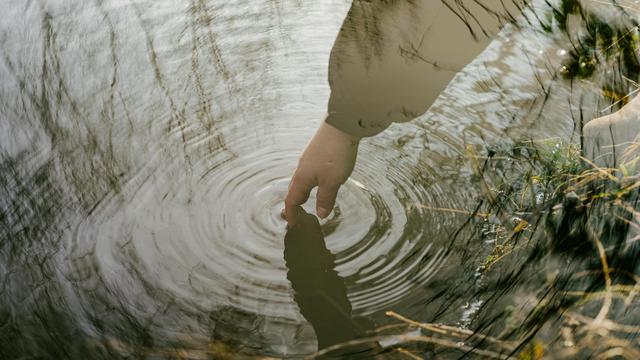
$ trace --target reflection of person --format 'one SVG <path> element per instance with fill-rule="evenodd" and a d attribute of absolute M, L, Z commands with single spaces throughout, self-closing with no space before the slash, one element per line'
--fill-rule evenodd
<path fill-rule="evenodd" d="M 327 116 L 305 149 L 291 181 L 285 203 L 285 215 L 290 225 L 294 222 L 298 206 L 306 202 L 312 189 L 318 185 L 316 210 L 320 219 L 328 216 L 332 210 L 340 186 L 347 180 L 354 168 L 360 138 L 376 135 L 392 123 L 408 121 L 424 113 L 459 68 L 471 60 L 488 44 L 489 36 L 477 39 L 470 35 L 495 33 L 505 19 L 519 12 L 516 8 L 508 9 L 501 0 L 486 1 L 482 8 L 471 2 L 465 9 L 474 20 L 473 24 L 466 23 L 463 16 L 457 14 L 443 1 L 422 0 L 418 1 L 354 0 L 332 49 L 329 64 L 329 82 L 331 89 Z M 498 10 L 490 11 L 491 6 Z"/>
<path fill-rule="evenodd" d="M 365 325 L 363 321 L 357 322 L 353 320 L 351 304 L 347 296 L 347 291 L 344 281 L 334 269 L 335 263 L 335 256 L 327 250 L 319 222 L 315 216 L 301 212 L 298 216 L 298 220 L 295 226 L 290 227 L 285 237 L 285 244 L 284 257 L 289 270 L 287 276 L 290 281 L 295 292 L 294 298 L 299 307 L 302 314 L 311 324 L 316 334 L 319 350 L 357 338 L 363 334 Z M 350 353 L 357 352 L 361 354 L 369 353 L 374 348 L 368 347 L 355 348 L 351 347 L 344 347 L 340 353 L 332 352 L 326 358 L 330 358 Z"/>

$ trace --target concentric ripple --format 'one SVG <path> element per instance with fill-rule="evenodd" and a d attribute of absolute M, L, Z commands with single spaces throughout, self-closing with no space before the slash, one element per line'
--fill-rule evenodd
<path fill-rule="evenodd" d="M 313 226 L 308 248 L 292 250 L 293 235 L 279 215 L 297 158 L 324 115 L 329 97 L 328 64 L 334 41 L 352 1 L 207 0 L 173 1 L 59 1 L 3 7 L 0 109 L 3 160 L 0 269 L 4 277 L 0 285 L 0 333 L 3 337 L 0 357 L 103 358 L 166 358 L 197 350 L 191 358 L 207 358 L 212 348 L 252 355 L 299 358 L 317 350 L 314 320 L 338 309 L 354 323 L 378 325 L 386 310 L 394 310 L 417 321 L 467 322 L 472 304 L 491 304 L 476 294 L 476 270 L 490 246 L 474 235 L 468 211 L 482 206 L 483 179 L 465 163 L 465 150 L 511 147 L 517 140 L 570 136 L 578 98 L 587 119 L 601 101 L 591 83 L 567 87 L 548 61 L 558 50 L 548 31 L 508 26 L 475 62 L 461 70 L 425 115 L 410 124 L 395 125 L 376 137 L 362 141 L 354 174 L 341 189 L 333 214 Z M 429 54 L 417 54 L 433 61 L 434 80 L 444 86 L 453 68 Z M 329 311 L 317 310 L 315 298 L 332 293 L 341 297 Z M 452 34 L 467 30 L 460 21 L 451 21 Z M 314 214 L 314 193 L 304 209 Z M 563 35 L 562 48 L 570 48 Z"/>
<path fill-rule="evenodd" d="M 118 329 L 124 320 L 161 334 L 199 334 L 260 347 L 259 354 L 303 354 L 315 350 L 312 333 L 295 300 L 284 257 L 286 225 L 280 216 L 289 181 L 301 152 L 324 113 L 328 95 L 326 58 L 348 4 L 344 3 L 341 15 L 325 16 L 326 9 L 336 12 L 339 6 L 318 4 L 310 14 L 295 7 L 289 9 L 291 24 L 278 25 L 309 30 L 308 21 L 322 21 L 323 32 L 302 33 L 297 40 L 272 41 L 274 34 L 252 31 L 261 35 L 236 47 L 232 41 L 218 42 L 196 18 L 193 30 L 179 18 L 158 26 L 157 45 L 175 39 L 163 33 L 193 34 L 193 53 L 172 46 L 158 47 L 156 70 L 182 75 L 151 80 L 159 83 L 150 120 L 145 124 L 124 123 L 115 134 L 122 134 L 121 147 L 130 149 L 131 157 L 141 163 L 122 186 L 113 190 L 81 220 L 69 242 L 71 265 L 67 277 L 73 281 L 70 292 L 79 299 L 89 323 L 120 307 L 124 313 L 111 325 Z M 432 208 L 464 206 L 468 201 L 449 184 L 461 171 L 456 167 L 450 174 L 443 173 L 450 156 L 424 161 L 425 140 L 419 127 L 404 124 L 400 133 L 392 129 L 373 139 L 362 140 L 354 175 L 341 189 L 334 212 L 321 223 L 326 247 L 335 257 L 335 270 L 345 283 L 353 315 L 368 315 L 397 306 L 426 286 L 447 260 L 446 244 L 447 226 L 458 222 Z M 262 13 L 264 9 L 225 5 L 217 14 L 213 31 L 246 33 L 248 25 L 270 29 L 274 27 Z M 444 155 L 456 138 L 433 142 Z M 194 8 L 190 13 L 206 18 L 211 10 Z M 314 214 L 315 200 L 314 192 L 304 208 Z M 143 100 L 134 110 L 142 114 L 149 108 Z M 182 94 L 182 87 L 197 89 L 196 95 Z M 129 130 L 135 133 L 135 140 L 124 139 Z M 101 323 L 93 331 L 103 333 Z M 182 84 L 183 78 L 195 82 Z M 200 44 L 206 40 L 211 49 Z"/>
<path fill-rule="evenodd" d="M 286 225 L 280 216 L 290 176 L 294 170 L 299 152 L 311 132 L 311 128 L 300 128 L 265 136 L 266 128 L 259 128 L 256 132 L 229 138 L 226 147 L 194 163 L 191 171 L 180 171 L 184 165 L 177 161 L 173 167 L 149 165 L 153 174 L 131 182 L 131 190 L 124 190 L 126 201 L 116 194 L 108 198 L 78 227 L 74 241 L 74 257 L 79 258 L 92 253 L 100 276 L 116 287 L 128 286 L 122 292 L 149 295 L 149 287 L 161 292 L 183 307 L 199 309 L 197 313 L 228 309 L 291 324 L 304 322 L 294 301 L 283 256 Z M 416 156 L 409 157 L 385 143 L 394 137 L 383 137 L 373 141 L 366 141 L 361 145 L 359 162 L 352 177 L 342 188 L 333 214 L 322 223 L 327 248 L 336 256 L 336 269 L 345 282 L 354 313 L 362 315 L 390 308 L 417 288 L 425 286 L 447 258 L 441 244 L 434 244 L 433 224 L 442 221 L 424 209 L 444 195 L 415 181 Z M 313 194 L 306 206 L 308 212 L 313 212 L 315 199 Z"/>

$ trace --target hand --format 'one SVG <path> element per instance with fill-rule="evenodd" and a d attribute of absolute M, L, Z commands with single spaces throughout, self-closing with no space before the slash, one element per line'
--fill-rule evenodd
<path fill-rule="evenodd" d="M 306 202 L 312 189 L 318 185 L 316 209 L 317 216 L 324 219 L 330 214 L 334 206 L 339 188 L 348 178 L 352 172 L 355 164 L 358 146 L 360 139 L 339 130 L 328 124 L 323 122 L 301 155 L 297 168 L 291 180 L 285 202 L 284 215 L 290 227 L 294 225 L 298 211 L 298 207 Z"/>
<path fill-rule="evenodd" d="M 638 144 L 640 143 L 640 124 L 637 119 L 640 117 L 640 97 L 638 95 L 617 112 L 594 119 L 588 122 L 584 127 L 582 132 L 584 141 L 583 151 L 585 156 L 601 167 L 616 167 L 621 165 L 630 166 L 628 169 L 637 168 L 634 164 L 640 154 L 640 148 Z"/>

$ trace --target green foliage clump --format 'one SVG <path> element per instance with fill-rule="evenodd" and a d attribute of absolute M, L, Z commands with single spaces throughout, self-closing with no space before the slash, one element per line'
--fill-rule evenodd
<path fill-rule="evenodd" d="M 604 67 L 613 62 L 620 66 L 621 75 L 631 79 L 637 79 L 640 74 L 640 63 L 636 54 L 640 43 L 636 31 L 639 26 L 625 26 L 615 27 L 602 15 L 594 13 L 584 8 L 579 0 L 562 0 L 559 6 L 551 11 L 560 31 L 570 32 L 569 24 L 572 18 L 578 18 L 583 22 L 584 34 L 578 39 L 576 44 L 572 44 L 573 49 L 569 53 L 569 59 L 565 63 L 563 69 L 563 75 L 569 79 L 577 78 L 584 79 L 592 77 L 600 67 Z"/>

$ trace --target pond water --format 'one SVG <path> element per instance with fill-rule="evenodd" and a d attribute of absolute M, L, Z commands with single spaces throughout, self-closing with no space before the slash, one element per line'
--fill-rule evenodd
<path fill-rule="evenodd" d="M 495 225 L 472 214 L 483 207 L 482 179 L 467 160 L 470 152 L 511 146 L 519 140 L 555 137 L 577 141 L 576 114 L 590 120 L 608 104 L 590 82 L 574 84 L 558 76 L 571 45 L 570 34 L 544 32 L 542 24 L 552 23 L 549 4 L 536 0 L 521 18 L 518 1 L 503 8 L 500 1 L 490 2 L 496 13 L 475 5 L 465 12 L 462 2 L 432 3 L 434 11 L 423 20 L 430 56 L 428 101 L 436 101 L 427 113 L 411 123 L 395 124 L 379 136 L 363 140 L 354 174 L 341 190 L 334 213 L 322 222 L 306 216 L 301 228 L 288 231 L 279 213 L 299 154 L 325 114 L 329 91 L 327 68 L 331 47 L 352 2 L 346 0 L 302 1 L 287 0 L 97 1 L 44 0 L 1 3 L 0 36 L 0 184 L 0 355 L 4 358 L 204 358 L 252 356 L 298 358 L 389 323 L 384 311 L 393 310 L 409 318 L 470 328 L 489 297 L 480 268 L 495 243 Z M 513 160 L 495 175 L 501 178 L 528 167 Z M 511 286 L 500 285 L 500 296 L 512 299 Z M 313 194 L 306 211 L 313 213 Z"/>

